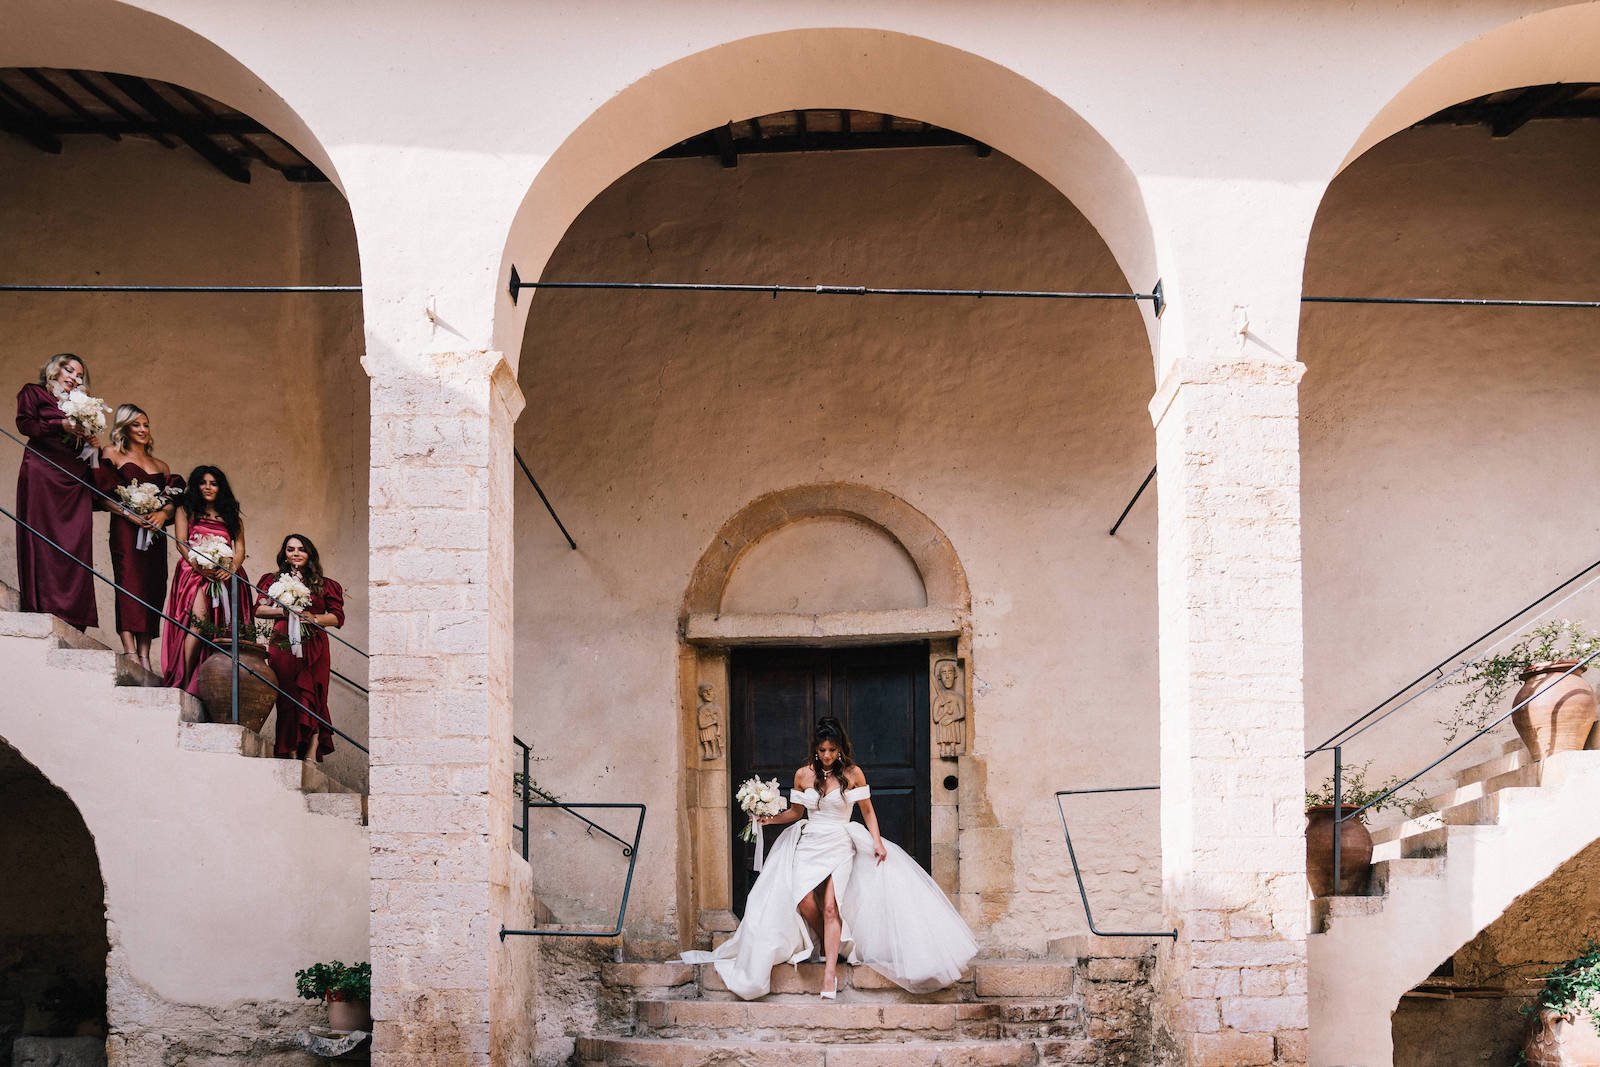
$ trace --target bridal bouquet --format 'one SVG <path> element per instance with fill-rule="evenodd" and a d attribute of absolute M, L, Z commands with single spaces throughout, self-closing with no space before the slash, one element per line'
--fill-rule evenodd
<path fill-rule="evenodd" d="M 141 516 L 157 513 L 166 507 L 175 490 L 166 489 L 154 483 L 136 482 L 119 487 L 115 490 L 125 509 Z M 141 528 L 137 536 L 136 549 L 141 550 L 149 549 L 156 533 L 148 528 Z"/>
<path fill-rule="evenodd" d="M 105 431 L 107 407 L 101 399 L 90 396 L 79 388 L 57 396 L 57 404 L 68 421 L 75 424 L 85 437 L 94 437 Z M 79 455 L 92 466 L 98 467 L 98 450 L 86 443 Z"/>
<path fill-rule="evenodd" d="M 735 795 L 741 810 L 749 817 L 749 821 L 740 834 L 741 840 L 754 843 L 758 838 L 758 827 L 757 822 L 760 818 L 779 814 L 789 806 L 782 794 L 777 779 L 763 781 L 756 775 L 742 784 Z"/>
<path fill-rule="evenodd" d="M 267 596 L 286 609 L 288 634 L 291 651 L 296 657 L 303 657 L 302 642 L 302 621 L 299 613 L 305 611 L 311 604 L 311 592 L 308 586 L 294 573 L 280 573 L 267 590 Z"/>

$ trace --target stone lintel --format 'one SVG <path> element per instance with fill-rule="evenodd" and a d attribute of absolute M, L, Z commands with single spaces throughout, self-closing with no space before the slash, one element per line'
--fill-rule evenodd
<path fill-rule="evenodd" d="M 876 643 L 958 637 L 962 629 L 962 614 L 947 608 L 915 608 L 907 609 L 809 614 L 689 614 L 685 626 L 685 638 L 689 643 L 713 646 L 727 644 L 750 645 L 768 644 L 840 645 Z"/>

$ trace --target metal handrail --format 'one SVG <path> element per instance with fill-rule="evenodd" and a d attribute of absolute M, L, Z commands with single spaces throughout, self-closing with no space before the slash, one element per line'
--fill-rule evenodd
<path fill-rule="evenodd" d="M 527 810 L 538 803 L 528 801 L 525 791 L 531 791 L 545 798 L 546 804 L 537 806 L 554 806 L 563 808 L 588 826 L 585 833 L 592 837 L 595 829 L 622 845 L 622 854 L 626 857 L 631 857 L 637 844 L 630 845 L 627 841 L 604 827 L 578 814 L 556 797 L 532 784 L 531 773 L 531 746 L 514 735 L 512 742 L 522 750 L 522 774 L 524 793 L 520 796 L 524 803 L 523 823 L 519 825 L 513 822 L 513 829 L 522 832 L 522 858 L 529 859 L 528 823 Z"/>
<path fill-rule="evenodd" d="M 266 685 L 279 695 L 364 753 L 369 750 L 291 695 L 280 688 L 238 658 L 238 611 L 230 605 L 230 647 L 226 648 L 187 626 L 101 573 L 0 504 L 0 513 L 98 579 L 174 626 L 220 653 L 229 655 L 232 663 L 231 720 L 236 726 L 239 722 L 238 671 L 242 669 Z M 238 575 L 231 575 L 229 596 L 238 601 Z"/>
<path fill-rule="evenodd" d="M 1070 835 L 1061 798 L 1065 796 L 1074 795 L 1158 791 L 1160 786 L 1138 786 L 1134 787 L 1109 787 L 1067 790 L 1059 790 L 1055 792 L 1056 803 L 1074 874 L 1090 931 L 1097 936 L 1112 937 L 1162 937 L 1177 940 L 1178 930 L 1133 932 L 1099 930 L 1095 925 L 1080 867 Z"/>
<path fill-rule="evenodd" d="M 38 450 L 28 441 L 0 426 L 0 433 L 22 446 L 26 450 L 85 487 L 92 493 L 115 506 L 118 513 L 126 512 L 126 508 L 122 501 L 57 462 Z M 371 658 L 369 653 L 324 627 L 318 627 L 329 637 L 367 659 Z M 189 546 L 163 527 L 152 530 L 178 545 L 179 551 L 188 553 Z M 293 612 L 303 618 L 308 618 L 307 614 L 291 607 L 279 604 L 284 610 Z M 357 684 L 340 675 L 346 681 L 353 685 Z"/>
<path fill-rule="evenodd" d="M 1340 828 L 1345 822 L 1360 818 L 1362 814 L 1387 800 L 1501 725 L 1560 681 L 1587 668 L 1600 654 L 1597 649 L 1555 677 L 1551 678 L 1527 697 L 1502 715 L 1450 749 L 1423 768 L 1345 815 L 1342 797 L 1343 743 L 1332 747 L 1335 762 L 1333 807 L 1334 811 L 1334 831 L 1332 839 L 1332 865 L 1334 873 L 1332 896 L 1341 895 L 1338 874 L 1342 853 Z"/>
<path fill-rule="evenodd" d="M 578 549 L 576 543 L 555 511 L 548 498 L 533 475 L 528 465 L 518 449 L 514 445 L 513 450 L 514 459 L 517 463 L 544 505 L 572 550 Z"/>
<path fill-rule="evenodd" d="M 1331 750 L 1336 743 L 1343 744 L 1444 682 L 1448 678 L 1469 664 L 1463 663 L 1448 675 L 1443 674 L 1443 668 L 1497 632 L 1509 626 L 1539 605 L 1586 576 L 1600 568 L 1599 559 L 1550 590 L 1435 665 L 1368 711 L 1337 731 L 1324 742 L 1304 753 L 1308 758 L 1318 752 Z M 1358 731 L 1356 729 L 1401 696 L 1433 675 L 1441 675 L 1433 683 L 1404 701 Z M 1587 584 L 1545 611 L 1545 616 L 1588 586 Z M 1599 575 L 1588 584 L 1600 580 Z"/>

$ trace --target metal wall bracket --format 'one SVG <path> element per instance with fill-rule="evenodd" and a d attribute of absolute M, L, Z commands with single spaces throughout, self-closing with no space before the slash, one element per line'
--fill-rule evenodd
<path fill-rule="evenodd" d="M 1152 289 L 1153 305 L 1154 314 L 1159 320 L 1164 312 L 1166 305 L 1162 280 L 1158 278 Z"/>

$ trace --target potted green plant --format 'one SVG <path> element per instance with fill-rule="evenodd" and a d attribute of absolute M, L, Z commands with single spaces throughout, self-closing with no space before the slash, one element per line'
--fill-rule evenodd
<path fill-rule="evenodd" d="M 1307 791 L 1305 795 L 1307 822 L 1307 877 L 1315 897 L 1328 896 L 1334 891 L 1333 841 L 1335 818 L 1333 777 L 1329 775 L 1318 789 Z M 1340 795 L 1341 814 L 1351 816 L 1371 803 L 1368 812 L 1398 810 L 1416 812 L 1423 807 L 1423 796 L 1414 787 L 1394 792 L 1401 780 L 1396 777 L 1369 786 L 1367 779 L 1370 760 L 1360 765 L 1345 767 Z M 1365 891 L 1373 848 L 1372 837 L 1360 816 L 1337 823 L 1340 835 L 1340 860 L 1337 882 L 1340 895 L 1359 895 Z"/>
<path fill-rule="evenodd" d="M 1534 1003 L 1524 1010 L 1532 1016 L 1518 1063 L 1527 1067 L 1566 1067 L 1570 1065 L 1600 1063 L 1600 944 L 1590 938 L 1581 954 L 1560 964 L 1545 975 L 1544 985 Z"/>
<path fill-rule="evenodd" d="M 1600 635 L 1587 635 L 1581 622 L 1563 619 L 1539 625 L 1505 651 L 1470 662 L 1451 683 L 1468 687 L 1451 720 L 1445 723 L 1447 744 L 1463 733 L 1474 733 L 1489 723 L 1500 710 L 1501 701 L 1514 682 L 1521 683 L 1512 700 L 1513 706 L 1522 705 L 1512 716 L 1513 726 L 1536 760 L 1560 752 L 1583 748 L 1596 719 L 1596 697 L 1592 686 L 1581 677 L 1586 668 L 1576 666 L 1600 650 Z"/>
<path fill-rule="evenodd" d="M 239 723 L 252 731 L 259 731 L 275 704 L 277 679 L 269 664 L 268 649 L 272 647 L 287 647 L 287 642 L 273 632 L 271 621 L 240 621 L 239 625 L 239 657 L 242 665 L 250 669 L 239 671 Z M 197 633 L 224 648 L 223 652 L 214 651 L 196 670 L 195 690 L 206 707 L 207 718 L 213 722 L 231 722 L 232 678 L 230 647 L 231 629 L 228 624 L 199 620 L 190 625 Z"/>
<path fill-rule="evenodd" d="M 300 998 L 325 1001 L 328 1008 L 330 1029 L 341 1031 L 371 1031 L 370 999 L 371 969 L 369 962 L 351 965 L 335 960 L 327 963 L 316 963 L 305 969 L 296 972 L 296 988 Z"/>

